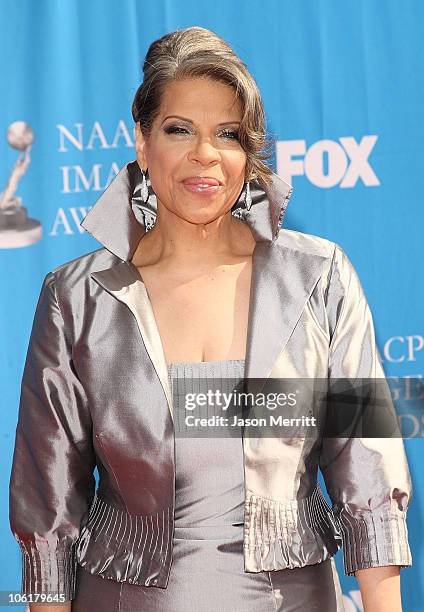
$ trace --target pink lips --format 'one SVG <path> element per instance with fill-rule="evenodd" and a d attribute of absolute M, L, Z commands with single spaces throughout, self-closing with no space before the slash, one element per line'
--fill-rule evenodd
<path fill-rule="evenodd" d="M 190 177 L 184 180 L 183 184 L 186 190 L 193 193 L 203 194 L 207 195 L 215 193 L 221 184 L 218 180 L 211 177 L 201 177 L 197 176 L 195 177 Z"/>

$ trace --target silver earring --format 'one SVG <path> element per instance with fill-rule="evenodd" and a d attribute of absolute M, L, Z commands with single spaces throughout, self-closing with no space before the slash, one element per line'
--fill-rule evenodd
<path fill-rule="evenodd" d="M 247 181 L 245 185 L 244 203 L 246 210 L 250 210 L 252 203 L 252 199 L 250 189 L 250 181 Z"/>
<path fill-rule="evenodd" d="M 142 175 L 143 177 L 141 187 L 141 198 L 145 204 L 146 203 L 147 203 L 149 196 L 147 183 L 146 178 L 146 174 L 142 169 Z"/>

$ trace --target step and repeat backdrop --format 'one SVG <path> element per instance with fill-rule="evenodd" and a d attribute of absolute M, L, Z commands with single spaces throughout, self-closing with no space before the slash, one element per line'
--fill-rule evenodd
<path fill-rule="evenodd" d="M 409 437 L 405 440 L 414 486 L 414 496 L 408 517 L 414 567 L 401 571 L 404 608 L 408 612 L 424 610 L 424 554 L 421 544 L 424 513 L 424 420 L 414 406 L 424 395 L 418 383 L 424 374 L 423 256 L 424 210 L 424 71 L 424 3 L 419 0 L 263 0 L 215 0 L 212 5 L 194 0 L 89 0 L 0 0 L 0 335 L 1 468 L 0 516 L 1 556 L 0 591 L 19 591 L 21 570 L 19 548 L 10 531 L 8 515 L 8 487 L 19 399 L 20 382 L 32 320 L 43 277 L 50 269 L 101 246 L 82 229 L 79 223 L 124 163 L 135 158 L 131 103 L 141 78 L 141 63 L 151 41 L 172 30 L 197 24 L 213 30 L 227 40 L 247 64 L 262 91 L 269 134 L 275 141 L 272 163 L 275 171 L 295 187 L 284 226 L 328 238 L 341 245 L 356 267 L 374 315 L 377 340 L 387 375 L 397 381 L 406 409 L 403 418 Z M 356 580 L 343 574 L 341 550 L 336 556 L 347 612 L 363 610 Z M 17 230 L 10 231 L 11 214 Z"/>

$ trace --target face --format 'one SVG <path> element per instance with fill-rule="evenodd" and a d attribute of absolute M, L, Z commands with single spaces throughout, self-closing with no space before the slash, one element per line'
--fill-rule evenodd
<path fill-rule="evenodd" d="M 159 115 L 155 120 L 148 138 L 143 137 L 139 123 L 136 124 L 136 146 L 138 163 L 143 170 L 148 169 L 150 179 L 159 204 L 188 221 L 195 223 L 206 223 L 227 212 L 235 202 L 243 187 L 246 167 L 246 155 L 238 140 L 238 131 L 242 114 L 241 102 L 235 98 L 235 92 L 230 86 L 210 79 L 196 78 L 173 82 L 167 85 L 163 94 Z"/>

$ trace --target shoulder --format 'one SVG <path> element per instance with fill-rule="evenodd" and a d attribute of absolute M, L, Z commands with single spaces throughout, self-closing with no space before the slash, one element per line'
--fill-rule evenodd
<path fill-rule="evenodd" d="M 52 269 L 50 273 L 59 281 L 64 282 L 70 279 L 76 278 L 76 275 L 90 275 L 92 272 L 101 270 L 118 262 L 121 261 L 117 256 L 113 254 L 105 248 L 103 247 L 95 250 L 63 263 Z"/>
<path fill-rule="evenodd" d="M 319 256 L 331 259 L 334 257 L 335 250 L 339 245 L 332 241 L 316 235 L 288 229 L 281 228 L 275 243 L 280 246 L 314 256 Z"/>
<path fill-rule="evenodd" d="M 75 296 L 83 297 L 89 290 L 91 283 L 91 273 L 108 268 L 121 261 L 117 256 L 113 254 L 102 246 L 101 248 L 95 250 L 63 263 L 49 271 L 45 277 L 43 285 L 53 286 L 58 300 L 69 301 Z"/>
<path fill-rule="evenodd" d="M 307 266 L 318 258 L 322 264 L 321 269 L 321 277 L 323 289 L 326 291 L 331 286 L 336 293 L 345 294 L 350 287 L 356 287 L 359 292 L 363 290 L 357 273 L 350 259 L 342 247 L 337 243 L 328 239 L 319 236 L 298 231 L 281 228 L 279 235 L 276 242 L 281 248 L 300 254 L 305 266 Z"/>
<path fill-rule="evenodd" d="M 332 270 L 337 269 L 341 272 L 349 274 L 356 274 L 353 264 L 341 245 L 335 242 L 317 235 L 281 228 L 276 242 L 279 246 L 290 250 L 299 252 L 303 255 L 310 256 L 311 258 L 318 257 L 324 258 L 328 264 L 326 267 Z"/>

